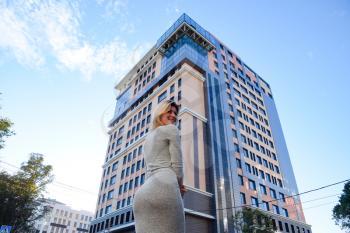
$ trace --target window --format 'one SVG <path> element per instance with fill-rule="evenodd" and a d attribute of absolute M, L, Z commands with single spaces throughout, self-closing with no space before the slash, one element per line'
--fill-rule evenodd
<path fill-rule="evenodd" d="M 255 181 L 249 179 L 248 182 L 249 180 L 249 188 L 252 190 L 256 190 L 256 186 Z"/>
<path fill-rule="evenodd" d="M 123 199 L 122 202 L 121 207 L 124 207 L 125 205 L 125 201 L 127 200 Z M 121 222 L 122 224 L 122 219 L 123 219 L 121 216 Z M 122 214 L 122 216 L 123 216 L 123 215 Z"/>
<path fill-rule="evenodd" d="M 145 174 L 142 174 L 141 177 L 140 181 L 141 185 L 144 183 Z"/>
<path fill-rule="evenodd" d="M 173 93 L 175 89 L 175 84 L 172 84 L 170 87 L 170 93 Z"/>
<path fill-rule="evenodd" d="M 119 134 L 123 133 L 124 131 L 124 124 L 123 126 L 119 128 L 118 133 Z"/>
<path fill-rule="evenodd" d="M 122 142 L 122 138 L 124 137 L 119 137 L 121 138 L 118 138 L 117 142 L 117 146 L 121 144 Z"/>
<path fill-rule="evenodd" d="M 265 201 L 263 201 L 262 205 L 261 203 L 261 208 L 266 211 L 269 211 L 270 210 L 269 205 L 269 203 Z"/>
<path fill-rule="evenodd" d="M 130 205 L 132 200 L 131 198 L 133 197 L 129 196 L 127 199 L 127 205 Z M 128 213 L 130 213 L 129 211 Z"/>
<path fill-rule="evenodd" d="M 246 200 L 245 195 L 244 193 L 240 193 L 240 197 L 241 203 L 242 205 L 246 204 Z"/>
<path fill-rule="evenodd" d="M 109 191 L 107 195 L 107 200 L 109 200 L 113 198 L 114 190 L 114 189 L 110 191 Z"/>
<path fill-rule="evenodd" d="M 129 189 L 130 191 L 133 187 L 133 180 L 132 178 L 129 182 Z"/>
<path fill-rule="evenodd" d="M 289 217 L 288 210 L 284 208 L 282 208 L 282 212 L 283 216 L 288 217 Z"/>
<path fill-rule="evenodd" d="M 239 148 L 238 144 L 234 143 L 234 150 L 235 152 L 239 152 Z"/>
<path fill-rule="evenodd" d="M 252 160 L 256 162 L 256 155 L 252 152 L 250 152 L 250 156 L 251 160 Z"/>
<path fill-rule="evenodd" d="M 242 134 L 241 133 L 241 138 L 244 143 L 247 143 L 246 137 Z"/>
<path fill-rule="evenodd" d="M 243 155 L 248 158 L 249 158 L 248 151 L 247 149 L 243 148 Z"/>
<path fill-rule="evenodd" d="M 279 195 L 279 199 L 283 201 L 284 202 L 286 202 L 285 197 L 285 195 L 284 194 L 280 192 Z"/>
<path fill-rule="evenodd" d="M 254 142 L 254 146 L 257 151 L 259 151 L 259 147 L 258 143 Z"/>
<path fill-rule="evenodd" d="M 237 158 L 236 159 L 236 163 L 238 168 L 242 168 L 241 164 L 241 160 Z"/>
<path fill-rule="evenodd" d="M 260 177 L 261 179 L 265 180 L 265 175 L 264 171 L 260 170 L 259 169 Z"/>
<path fill-rule="evenodd" d="M 182 80 L 180 79 L 182 78 L 178 79 L 178 87 L 181 87 Z"/>
<path fill-rule="evenodd" d="M 110 185 L 112 185 L 116 183 L 116 175 L 115 175 L 111 177 L 110 181 Z"/>
<path fill-rule="evenodd" d="M 276 191 L 275 190 L 270 188 L 270 196 L 275 199 L 277 199 Z"/>
<path fill-rule="evenodd" d="M 279 186 L 282 187 L 283 187 L 283 185 L 281 179 L 277 179 L 278 183 Z"/>
<path fill-rule="evenodd" d="M 267 173 L 266 174 L 267 179 L 270 183 L 271 181 L 271 175 Z"/>
<path fill-rule="evenodd" d="M 279 209 L 280 208 L 276 205 L 272 205 L 272 207 L 273 213 L 278 214 L 280 214 Z"/>
<path fill-rule="evenodd" d="M 259 176 L 258 171 L 258 169 L 254 166 L 252 166 L 253 174 L 257 176 Z"/>
<path fill-rule="evenodd" d="M 250 164 L 246 163 L 245 162 L 246 170 L 247 172 L 251 173 L 251 168 Z"/>
<path fill-rule="evenodd" d="M 127 181 L 124 185 L 124 189 L 123 192 L 125 193 L 128 189 L 128 183 Z"/>
<path fill-rule="evenodd" d="M 239 175 L 238 176 L 240 185 L 242 185 L 243 187 L 244 183 L 243 176 Z"/>
<path fill-rule="evenodd" d="M 111 212 L 112 208 L 111 204 L 110 206 L 109 204 L 105 209 L 105 214 L 107 214 Z"/>
<path fill-rule="evenodd" d="M 118 166 L 118 161 L 114 163 L 113 162 L 112 168 L 112 172 L 116 170 Z"/>
<path fill-rule="evenodd" d="M 287 233 L 289 232 L 289 227 L 288 223 L 285 223 L 285 228 Z"/>
<path fill-rule="evenodd" d="M 167 96 L 167 91 L 164 91 L 163 93 L 158 96 L 158 103 L 159 103 L 164 100 Z"/>
<path fill-rule="evenodd" d="M 136 171 L 139 171 L 140 169 L 141 161 L 139 161 L 141 160 L 137 161 L 136 167 Z"/>
<path fill-rule="evenodd" d="M 263 159 L 264 166 L 267 168 L 269 168 L 268 165 L 268 161 L 265 159 Z"/>
<path fill-rule="evenodd" d="M 130 168 L 129 166 L 126 170 L 125 176 L 127 176 L 125 177 L 129 176 L 130 172 Z"/>
<path fill-rule="evenodd" d="M 275 164 L 275 169 L 278 174 L 280 174 L 280 171 L 278 166 L 276 165 Z"/>
<path fill-rule="evenodd" d="M 258 185 L 260 186 L 260 190 L 261 194 L 267 195 L 267 193 L 266 186 L 262 184 Z"/>
<path fill-rule="evenodd" d="M 119 187 L 119 191 L 118 194 L 121 195 L 122 194 L 123 186 L 124 185 L 120 185 Z"/>
<path fill-rule="evenodd" d="M 142 154 L 143 146 L 141 144 L 138 149 L 138 155 L 141 155 Z"/>
<path fill-rule="evenodd" d="M 237 131 L 233 129 L 232 128 L 233 137 L 236 138 L 237 138 Z"/>
<path fill-rule="evenodd" d="M 134 187 L 138 187 L 139 183 L 139 177 L 137 177 L 135 178 Z"/>
<path fill-rule="evenodd" d="M 259 206 L 258 199 L 255 197 L 251 197 L 251 202 L 252 206 L 257 207 Z"/>
<path fill-rule="evenodd" d="M 182 100 L 181 99 L 181 91 L 179 91 L 178 94 L 178 101 Z"/>

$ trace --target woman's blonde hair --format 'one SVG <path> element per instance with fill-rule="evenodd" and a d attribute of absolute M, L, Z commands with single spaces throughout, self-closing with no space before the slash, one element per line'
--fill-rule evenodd
<path fill-rule="evenodd" d="M 163 114 L 168 112 L 171 108 L 173 106 L 177 109 L 177 113 L 179 113 L 180 106 L 173 101 L 171 100 L 165 100 L 164 102 L 157 106 L 157 107 L 154 113 L 152 121 L 152 125 L 151 129 L 155 129 L 160 126 L 162 125 L 160 119 L 162 115 Z"/>

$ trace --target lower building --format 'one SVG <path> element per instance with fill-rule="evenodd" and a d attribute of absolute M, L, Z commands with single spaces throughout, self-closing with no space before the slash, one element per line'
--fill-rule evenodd
<path fill-rule="evenodd" d="M 94 215 L 90 212 L 82 210 L 74 210 L 70 207 L 60 202 L 51 199 L 47 199 L 44 206 L 50 210 L 42 219 L 35 223 L 36 233 L 81 233 L 88 232 L 89 226 L 91 221 Z"/>

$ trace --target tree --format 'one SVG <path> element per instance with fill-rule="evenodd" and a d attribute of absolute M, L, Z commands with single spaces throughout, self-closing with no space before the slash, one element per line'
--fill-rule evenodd
<path fill-rule="evenodd" d="M 0 225 L 8 225 L 12 226 L 12 233 L 21 233 L 25 232 L 28 233 L 35 232 L 34 225 L 35 221 L 43 217 L 48 211 L 44 206 L 45 202 L 43 198 L 43 194 L 45 190 L 46 185 L 52 182 L 53 177 L 51 174 L 52 170 L 52 166 L 43 164 L 43 154 L 31 153 L 28 161 L 22 164 L 20 170 L 13 175 L 9 174 L 4 171 L 0 171 Z"/>
<path fill-rule="evenodd" d="M 257 209 L 255 209 L 244 207 L 243 209 L 236 212 L 234 217 L 233 218 L 234 223 L 234 227 L 238 232 L 247 233 L 272 233 L 276 232 L 274 230 L 272 217 L 268 215 Z"/>
<path fill-rule="evenodd" d="M 347 230 L 347 232 L 350 232 L 350 181 L 348 181 L 344 186 L 343 192 L 339 199 L 339 203 L 333 208 L 333 218 L 335 221 L 338 226 L 339 224 L 341 228 Z"/>
<path fill-rule="evenodd" d="M 14 134 L 14 132 L 10 129 L 13 124 L 8 118 L 6 118 L 0 117 L 0 148 L 1 150 L 4 146 L 4 138 L 7 137 L 8 137 Z M 0 108 L 1 110 L 1 105 Z M 1 96 L 1 92 L 0 94 Z"/>

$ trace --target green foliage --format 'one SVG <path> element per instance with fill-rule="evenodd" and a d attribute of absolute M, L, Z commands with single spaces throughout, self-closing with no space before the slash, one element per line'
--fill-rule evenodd
<path fill-rule="evenodd" d="M 28 233 L 35 232 L 34 225 L 35 221 L 43 217 L 47 210 L 43 207 L 44 202 L 43 195 L 46 185 L 52 182 L 52 174 L 51 176 L 52 166 L 43 164 L 43 155 L 34 153 L 31 153 L 29 160 L 25 163 L 23 163 L 20 169 L 16 174 L 12 175 L 4 171 L 0 171 L 0 225 L 8 225 L 12 226 L 11 232 L 16 233 L 24 232 Z"/>
<path fill-rule="evenodd" d="M 350 181 L 348 181 L 344 186 L 343 192 L 339 199 L 339 203 L 333 208 L 333 218 L 338 226 L 339 224 L 340 226 L 340 227 L 348 232 L 350 232 Z"/>
<path fill-rule="evenodd" d="M 8 118 L 6 118 L 0 117 L 0 148 L 1 150 L 4 146 L 4 138 L 7 137 L 8 137 L 14 134 L 14 132 L 10 129 L 13 124 Z M 0 108 L 1 110 L 1 106 Z"/>
<path fill-rule="evenodd" d="M 261 211 L 257 209 L 248 208 L 244 208 L 241 210 L 237 211 L 234 217 L 233 216 L 234 225 L 235 229 L 239 232 L 246 233 L 274 233 L 273 224 L 271 216 L 268 215 Z"/>

